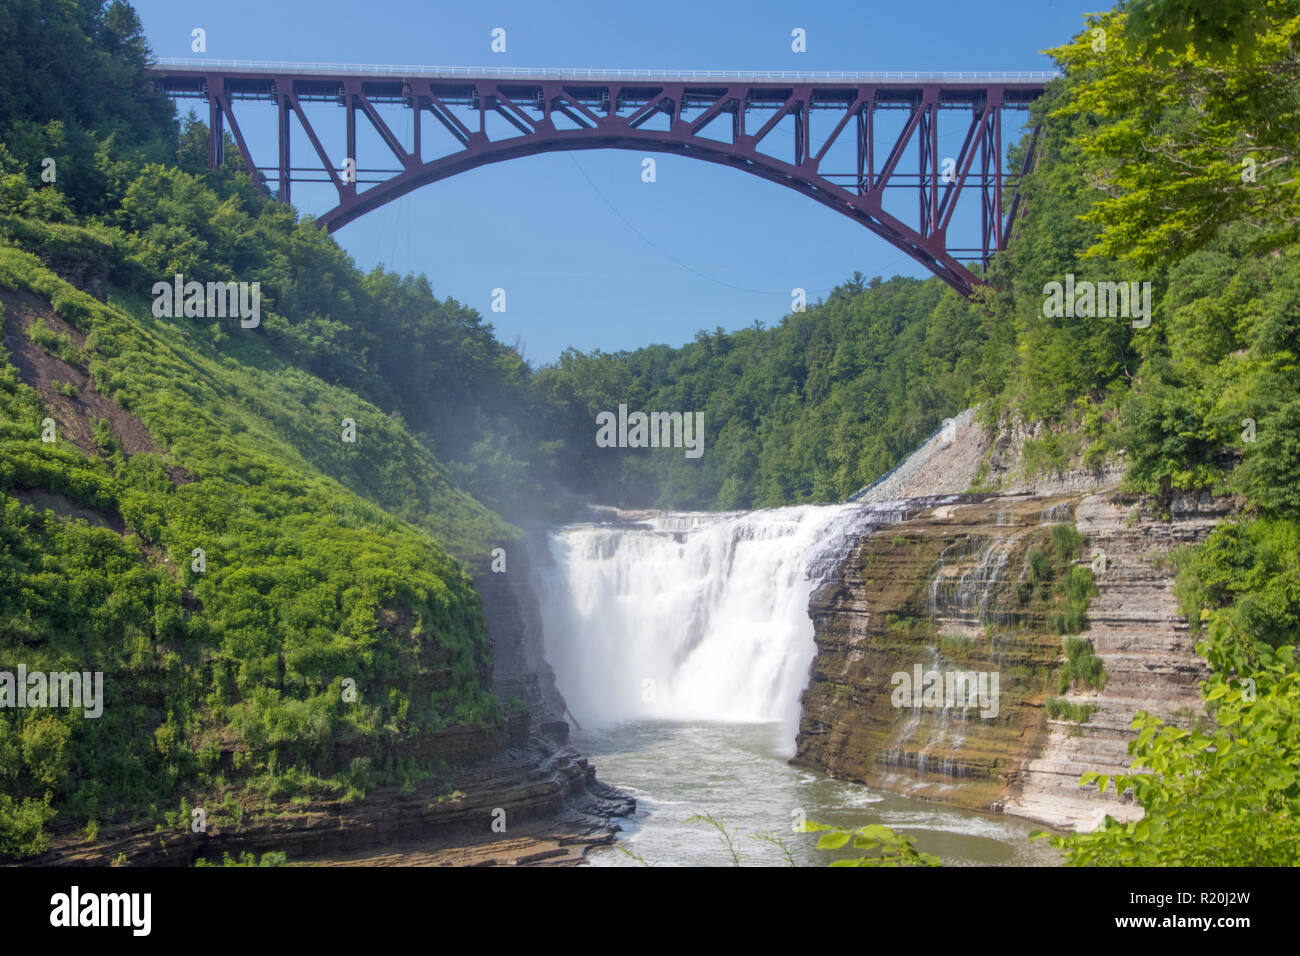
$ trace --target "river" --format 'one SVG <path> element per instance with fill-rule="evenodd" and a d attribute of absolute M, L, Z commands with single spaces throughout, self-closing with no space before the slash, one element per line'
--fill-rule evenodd
<path fill-rule="evenodd" d="M 826 864 L 834 856 L 814 849 L 815 836 L 792 832 L 797 812 L 821 823 L 853 826 L 881 822 L 917 838 L 918 846 L 949 864 L 1042 864 L 1057 859 L 1050 847 L 1026 841 L 1032 825 L 1014 818 L 974 813 L 876 791 L 791 765 L 804 689 L 815 652 L 807 601 L 813 589 L 861 532 L 897 521 L 902 509 L 889 504 L 792 507 L 739 513 L 663 513 L 636 524 L 583 524 L 557 528 L 547 539 L 553 562 L 534 581 L 540 599 L 546 655 L 576 723 L 574 744 L 596 764 L 601 780 L 633 792 L 640 805 L 620 845 L 650 863 L 686 865 L 731 862 L 720 835 L 706 824 L 685 822 L 693 814 L 710 812 L 736 834 L 745 863 L 785 864 L 781 847 L 750 837 L 761 830 L 781 835 L 800 865 Z M 640 865 L 623 850 L 612 848 L 592 854 L 592 865 Z"/>
<path fill-rule="evenodd" d="M 639 803 L 635 815 L 624 823 L 617 847 L 596 850 L 587 858 L 593 866 L 643 865 L 619 846 L 654 865 L 729 865 L 732 861 L 717 830 L 706 824 L 684 822 L 694 814 L 710 813 L 735 834 L 743 865 L 789 865 L 779 846 L 752 838 L 759 831 L 778 833 L 799 865 L 823 865 L 852 853 L 816 851 L 817 834 L 792 833 L 796 810 L 821 823 L 849 827 L 882 823 L 916 839 L 918 849 L 939 856 L 944 865 L 1052 865 L 1059 857 L 1041 841 L 1027 841 L 1034 824 L 1013 817 L 976 813 L 878 791 L 789 764 L 784 756 L 781 724 L 642 721 L 574 733 L 573 744 L 592 759 L 601 780 L 632 793 Z"/>

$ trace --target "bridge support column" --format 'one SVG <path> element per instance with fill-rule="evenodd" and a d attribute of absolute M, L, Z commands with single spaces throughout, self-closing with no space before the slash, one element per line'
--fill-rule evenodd
<path fill-rule="evenodd" d="M 278 111 L 278 143 L 279 147 L 278 186 L 278 199 L 282 202 L 291 202 L 291 129 L 290 118 L 292 114 L 289 91 L 293 88 L 289 82 L 276 80 L 276 99 Z"/>

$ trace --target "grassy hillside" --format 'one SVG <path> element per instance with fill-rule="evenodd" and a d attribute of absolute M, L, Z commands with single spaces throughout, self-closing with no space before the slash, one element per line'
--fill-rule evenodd
<path fill-rule="evenodd" d="M 145 50 L 130 6 L 77 0 L 52 17 L 47 4 L 25 0 L 0 12 L 5 57 L 21 56 L 0 82 L 0 314 L 0 671 L 103 672 L 102 715 L 45 707 L 0 709 L 0 857 L 39 853 L 52 829 L 139 818 L 184 828 L 186 806 L 217 807 L 310 792 L 359 797 L 367 787 L 436 774 L 436 762 L 408 757 L 451 728 L 498 726 L 504 707 L 485 690 L 492 658 L 479 598 L 464 568 L 518 532 L 456 485 L 435 447 L 451 456 L 472 447 L 523 369 L 473 313 L 433 298 L 424 280 L 359 272 L 338 246 L 288 208 L 258 198 L 243 175 L 192 172 L 195 143 L 140 81 Z M 244 330 L 237 319 L 155 318 L 151 287 L 176 272 L 201 280 L 262 282 L 262 325 Z M 61 57 L 99 78 L 101 97 L 62 100 L 22 64 Z M 46 155 L 57 159 L 57 180 L 41 180 Z M 355 421 L 356 442 L 343 441 L 343 419 Z"/>
<path fill-rule="evenodd" d="M 0 290 L 8 348 L 0 388 L 0 634 L 5 669 L 104 672 L 105 710 L 97 720 L 55 709 L 0 714 L 0 853 L 26 853 L 42 846 L 38 822 L 55 813 L 88 824 L 124 813 L 166 815 L 184 798 L 239 792 L 347 791 L 404 772 L 382 756 L 449 726 L 499 721 L 500 705 L 481 689 L 492 662 L 478 598 L 466 574 L 440 541 L 477 554 L 510 533 L 508 526 L 448 483 L 428 454 L 396 422 L 356 396 L 280 364 L 254 341 L 220 350 L 176 321 L 98 301 L 64 283 L 26 252 L 0 246 Z M 342 443 L 338 421 L 346 414 L 358 422 L 357 444 Z M 372 755 L 368 762 L 338 766 L 344 752 Z M 46 420 L 55 421 L 58 441 L 42 441 Z M 344 694 L 344 679 L 355 681 L 355 703 Z"/>

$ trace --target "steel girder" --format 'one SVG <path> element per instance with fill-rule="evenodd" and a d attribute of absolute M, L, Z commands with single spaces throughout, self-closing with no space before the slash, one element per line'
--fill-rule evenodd
<path fill-rule="evenodd" d="M 205 98 L 209 106 L 210 164 L 221 165 L 227 128 L 258 188 L 288 203 L 293 182 L 331 182 L 339 202 L 316 220 L 330 232 L 414 189 L 490 163 L 553 151 L 612 148 L 683 155 L 735 168 L 798 191 L 867 227 L 967 295 L 979 281 L 962 260 L 986 265 L 993 254 L 1008 245 L 1021 203 L 1018 181 L 1033 161 L 1036 130 L 1020 172 L 1003 172 L 1003 112 L 1025 108 L 1044 89 L 1041 81 L 957 82 L 788 82 L 560 79 L 514 79 L 498 77 L 377 76 L 154 67 L 156 85 L 171 96 Z M 331 102 L 343 108 L 347 157 L 356 162 L 358 118 L 368 123 L 394 158 L 392 168 L 358 170 L 354 177 L 335 165 L 302 105 L 306 100 Z M 258 165 L 235 115 L 234 102 L 247 99 L 267 100 L 276 106 L 278 155 L 275 165 Z M 960 195 L 970 188 L 980 195 L 979 246 L 953 249 L 947 232 Z M 960 152 L 941 166 L 938 123 L 944 114 L 966 121 Z M 423 158 L 422 125 L 432 119 L 448 132 L 459 147 L 432 159 Z M 395 103 L 412 110 L 410 144 L 391 129 L 377 106 Z M 885 189 L 914 190 L 917 201 L 914 219 L 884 210 Z M 294 167 L 290 150 L 295 122 L 303 131 L 321 167 Z M 825 170 L 822 163 L 833 146 L 851 144 L 857 161 L 847 169 Z M 881 137 L 877 122 L 883 110 L 903 110 L 901 131 Z M 823 112 L 831 131 L 824 138 L 811 136 L 813 114 Z M 508 123 L 509 135 L 489 135 L 489 113 Z M 791 133 L 783 159 L 767 151 Z"/>

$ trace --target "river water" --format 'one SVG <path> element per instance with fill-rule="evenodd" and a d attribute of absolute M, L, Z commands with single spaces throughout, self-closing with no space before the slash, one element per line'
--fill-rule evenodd
<path fill-rule="evenodd" d="M 852 855 L 850 850 L 834 853 L 814 850 L 818 835 L 792 832 L 797 810 L 816 822 L 847 827 L 882 823 L 915 839 L 920 850 L 939 856 L 944 865 L 1052 865 L 1059 857 L 1040 841 L 1027 841 L 1034 824 L 1012 817 L 976 813 L 869 789 L 861 784 L 834 780 L 821 773 L 789 765 L 784 754 L 781 724 L 642 721 L 574 733 L 573 744 L 594 762 L 599 779 L 632 793 L 639 803 L 635 815 L 622 823 L 618 845 L 654 865 L 730 865 L 732 859 L 715 827 L 685 821 L 694 814 L 710 813 L 737 837 L 743 865 L 789 865 L 780 847 L 752 837 L 763 830 L 778 834 L 789 847 L 797 865 L 826 866 L 831 860 Z M 617 847 L 595 850 L 587 859 L 595 866 L 641 866 L 642 862 Z"/>
<path fill-rule="evenodd" d="M 634 793 L 639 805 L 620 844 L 649 863 L 687 865 L 731 862 L 717 829 L 685 819 L 709 812 L 735 834 L 746 864 L 785 864 L 782 848 L 751 837 L 762 830 L 780 835 L 800 865 L 823 865 L 835 857 L 813 849 L 817 837 L 792 830 L 798 813 L 821 823 L 854 826 L 879 822 L 916 837 L 919 847 L 950 864 L 1048 864 L 1057 858 L 1051 848 L 1025 839 L 1033 825 L 1011 818 L 967 812 L 880 792 L 791 766 L 803 690 L 816 652 L 807 601 L 813 589 L 846 552 L 857 535 L 900 519 L 903 506 L 897 504 L 806 506 L 737 513 L 664 513 L 636 525 L 594 524 L 559 527 L 547 539 L 553 561 L 534 581 L 541 606 L 546 655 L 576 723 L 574 745 L 593 759 L 601 780 Z M 615 847 L 592 854 L 592 865 L 641 865 Z"/>

